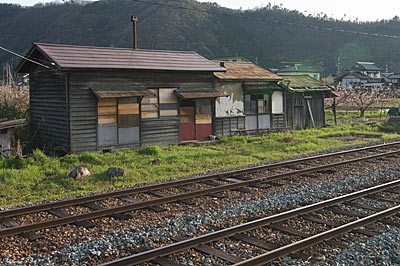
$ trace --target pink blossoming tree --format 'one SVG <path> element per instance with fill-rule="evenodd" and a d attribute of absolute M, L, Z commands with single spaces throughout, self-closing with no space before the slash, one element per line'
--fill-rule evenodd
<path fill-rule="evenodd" d="M 337 95 L 336 99 L 336 106 L 345 103 L 357 106 L 360 113 L 360 117 L 364 117 L 366 110 L 372 105 L 385 99 L 393 97 L 394 95 L 393 89 L 389 87 L 380 86 L 372 87 L 359 87 L 359 86 L 351 88 L 340 86 L 334 87 L 333 93 Z M 332 107 L 334 99 L 329 97 L 325 102 L 325 107 Z"/>

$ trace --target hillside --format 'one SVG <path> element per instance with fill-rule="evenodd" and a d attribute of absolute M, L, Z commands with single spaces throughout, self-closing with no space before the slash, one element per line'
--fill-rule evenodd
<path fill-rule="evenodd" d="M 1 46 L 23 54 L 30 48 L 32 42 L 43 42 L 102 46 L 131 47 L 132 31 L 130 16 L 134 15 L 139 18 L 138 29 L 138 44 L 140 48 L 186 50 L 194 50 L 209 58 L 243 55 L 265 67 L 281 67 L 280 61 L 301 61 L 321 67 L 324 73 L 336 71 L 339 54 L 341 65 L 343 70 L 357 60 L 372 60 L 382 67 L 387 64 L 392 71 L 400 71 L 400 55 L 397 51 L 400 39 L 395 39 L 351 34 L 305 27 L 287 25 L 286 22 L 341 29 L 383 34 L 400 35 L 400 21 L 397 17 L 391 20 L 369 23 L 362 23 L 334 20 L 323 16 L 315 17 L 305 16 L 301 13 L 274 6 L 268 6 L 261 9 L 249 11 L 230 10 L 211 3 L 199 3 L 193 0 L 145 0 L 147 1 L 198 9 L 210 12 L 206 13 L 154 5 L 130 0 L 103 0 L 87 4 L 71 3 L 44 5 L 37 5 L 33 7 L 23 7 L 16 5 L 0 4 L 0 26 Z M 0 63 L 8 62 L 14 65 L 20 60 L 0 50 Z M 270 23 L 271 19 L 282 23 Z M 234 16 L 244 16 L 247 18 L 239 18 Z M 214 14 L 221 13 L 228 15 Z"/>

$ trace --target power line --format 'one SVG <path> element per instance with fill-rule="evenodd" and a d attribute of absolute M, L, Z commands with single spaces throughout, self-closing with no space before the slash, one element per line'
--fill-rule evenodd
<path fill-rule="evenodd" d="M 311 25 L 297 23 L 289 22 L 284 22 L 282 21 L 251 17 L 242 15 L 238 15 L 230 14 L 219 12 L 206 10 L 202 10 L 194 8 L 179 6 L 168 4 L 159 3 L 142 0 L 133 0 L 131 1 L 148 4 L 160 6 L 173 8 L 204 13 L 210 14 L 223 15 L 223 16 L 239 18 L 257 21 L 267 22 L 272 23 L 293 26 L 295 26 L 320 30 L 326 30 L 343 33 L 347 33 L 367 36 L 380 37 L 398 39 L 400 39 L 400 35 L 393 35 L 385 34 L 371 33 L 351 30 L 337 29 L 329 27 L 323 27 Z"/>
<path fill-rule="evenodd" d="M 50 67 L 40 63 L 31 59 L 16 53 L 1 46 L 0 45 L 0 49 L 12 54 L 19 57 L 29 61 L 40 66 L 50 69 Z"/>

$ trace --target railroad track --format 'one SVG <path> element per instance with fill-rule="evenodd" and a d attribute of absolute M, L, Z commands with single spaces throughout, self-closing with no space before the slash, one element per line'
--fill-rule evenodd
<path fill-rule="evenodd" d="M 364 227 L 378 221 L 383 223 L 400 227 L 399 223 L 393 222 L 389 217 L 400 214 L 400 193 L 396 189 L 400 184 L 400 179 L 394 181 L 316 203 L 263 218 L 259 218 L 249 222 L 229 228 L 221 229 L 208 234 L 188 239 L 177 237 L 175 243 L 154 249 L 141 252 L 128 257 L 102 264 L 104 266 L 114 266 L 148 264 L 158 264 L 164 266 L 181 265 L 176 262 L 180 256 L 190 257 L 191 253 L 197 252 L 216 257 L 223 261 L 222 265 L 230 264 L 251 266 L 267 264 L 289 254 L 296 258 L 310 258 L 311 256 L 295 253 L 323 242 L 332 247 L 346 248 L 346 243 L 337 238 L 347 232 L 372 236 L 379 234 Z M 246 243 L 246 249 L 253 249 L 257 255 L 253 257 L 240 257 L 235 254 L 225 252 L 217 248 L 219 243 L 226 241 Z M 297 240 L 285 245 L 270 240 L 266 241 L 263 237 L 256 237 L 261 231 L 264 236 L 276 231 L 288 235 L 294 236 Z M 287 224 L 294 225 L 304 223 L 305 220 L 313 227 L 320 229 L 314 234 L 287 226 Z M 350 217 L 342 222 L 332 221 L 332 216 L 328 215 L 333 214 Z M 365 204 L 365 202 L 374 202 L 374 204 Z"/>
<path fill-rule="evenodd" d="M 123 190 L 67 200 L 9 210 L 0 212 L 0 223 L 3 227 L 0 231 L 0 238 L 19 234 L 31 240 L 35 240 L 43 236 L 34 233 L 35 230 L 45 229 L 63 225 L 72 224 L 79 226 L 90 227 L 95 226 L 90 220 L 107 216 L 111 216 L 118 219 L 130 219 L 126 212 L 148 208 L 158 212 L 163 210 L 162 204 L 177 202 L 188 205 L 192 204 L 191 199 L 204 196 L 220 197 L 219 193 L 231 190 L 237 190 L 244 193 L 251 192 L 249 188 L 265 189 L 276 185 L 274 181 L 291 177 L 329 170 L 354 163 L 398 155 L 400 142 L 391 143 L 362 148 L 277 163 L 247 168 L 238 170 L 186 179 L 167 182 L 165 183 Z M 34 223 L 20 225 L 18 221 L 19 217 L 40 212 L 45 212 L 52 218 Z M 74 206 L 85 208 L 85 212 L 73 215 L 61 208 Z M 114 207 L 103 207 L 101 201 L 112 200 L 116 203 Z"/>

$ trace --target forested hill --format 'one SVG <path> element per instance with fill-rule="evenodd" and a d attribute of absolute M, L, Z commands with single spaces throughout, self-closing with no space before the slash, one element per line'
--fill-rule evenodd
<path fill-rule="evenodd" d="M 0 46 L 25 54 L 33 42 L 41 42 L 118 47 L 132 47 L 132 26 L 129 16 L 134 15 L 139 18 L 138 29 L 138 44 L 139 48 L 185 50 L 193 50 L 209 58 L 233 56 L 243 56 L 263 66 L 272 68 L 282 66 L 281 61 L 299 61 L 320 66 L 324 73 L 335 72 L 337 68 L 338 56 L 343 70 L 358 60 L 372 60 L 382 67 L 388 66 L 393 71 L 400 71 L 400 39 L 377 37 L 288 25 L 287 22 L 329 28 L 393 35 L 400 35 L 400 21 L 397 17 L 391 20 L 369 23 L 361 23 L 333 20 L 325 16 L 309 17 L 297 12 L 274 6 L 268 6 L 264 8 L 250 11 L 229 10 L 210 3 L 199 3 L 193 0 L 144 0 L 148 2 L 155 2 L 205 11 L 201 12 L 155 5 L 129 0 L 103 0 L 86 4 L 70 2 L 62 4 L 40 5 L 25 7 L 4 4 L 0 4 Z M 14 64 L 20 60 L 0 50 L 0 60 L 2 64 L 8 62 Z"/>

